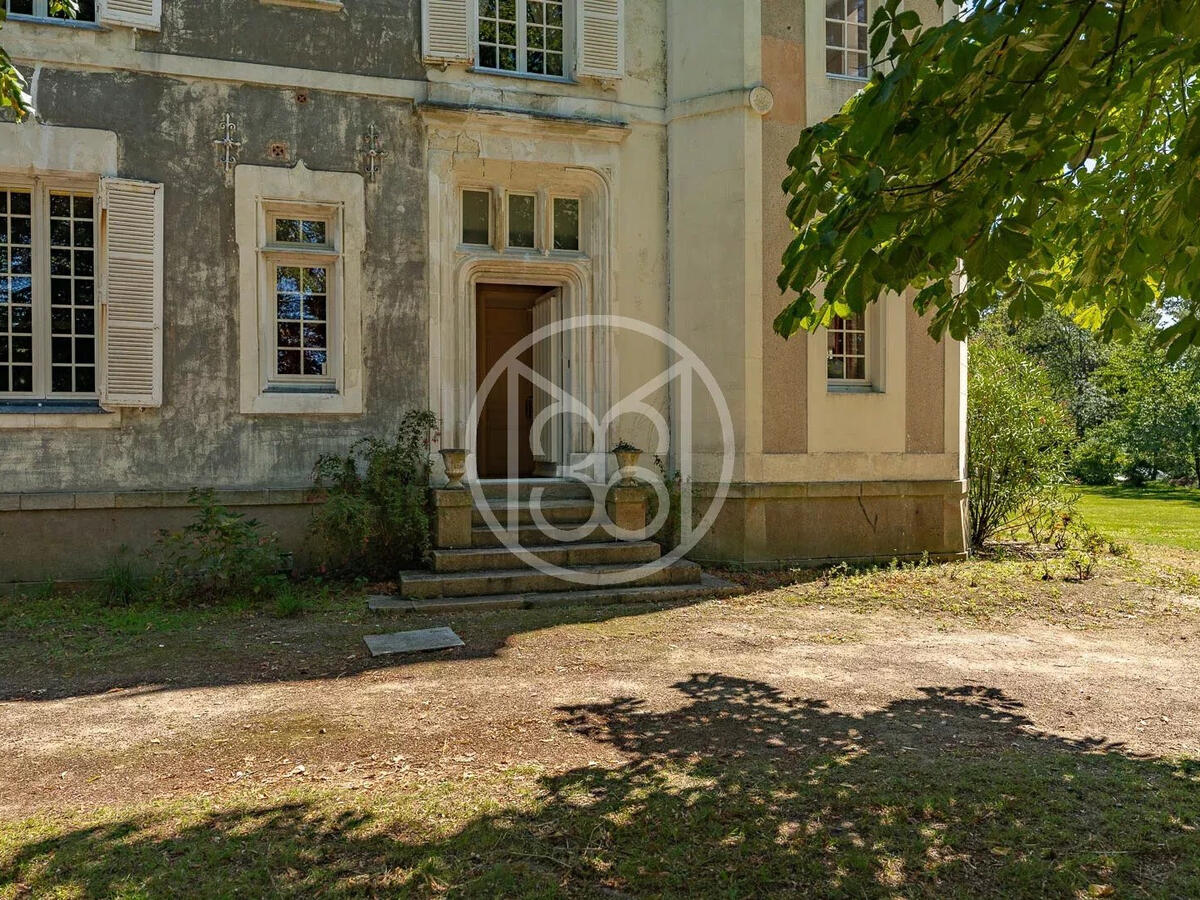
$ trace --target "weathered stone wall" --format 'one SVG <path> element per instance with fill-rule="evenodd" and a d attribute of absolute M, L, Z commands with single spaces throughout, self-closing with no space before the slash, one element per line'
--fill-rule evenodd
<path fill-rule="evenodd" d="M 424 80 L 425 70 L 420 59 L 421 3 L 416 0 L 352 0 L 341 11 L 329 12 L 310 8 L 265 4 L 255 0 L 165 0 L 160 34 L 144 34 L 138 37 L 137 49 L 202 58 L 256 63 L 265 65 L 418 80 Z"/>
<path fill-rule="evenodd" d="M 197 485 L 237 488 L 293 487 L 307 484 L 314 460 L 322 452 L 345 449 L 359 435 L 388 431 L 407 408 L 424 405 L 427 394 L 427 314 L 425 298 L 425 183 L 423 139 L 410 103 L 311 91 L 302 104 L 293 91 L 201 81 L 187 82 L 154 76 L 43 69 L 38 80 L 39 113 L 47 124 L 112 130 L 119 138 L 121 176 L 165 183 L 165 322 L 164 405 L 160 410 L 124 411 L 119 429 L 0 431 L 0 493 L 40 491 L 178 490 Z M 212 140 L 226 111 L 242 126 L 241 162 L 253 165 L 282 164 L 268 157 L 268 143 L 286 143 L 290 165 L 300 158 L 313 170 L 357 171 L 357 141 L 375 122 L 390 153 L 376 182 L 367 184 L 367 239 L 363 312 L 366 414 L 353 418 L 248 417 L 239 413 L 238 332 L 238 258 L 234 235 L 234 190 L 218 163 Z"/>

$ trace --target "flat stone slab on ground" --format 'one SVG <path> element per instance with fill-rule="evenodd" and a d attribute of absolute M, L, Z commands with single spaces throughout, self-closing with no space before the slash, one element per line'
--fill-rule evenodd
<path fill-rule="evenodd" d="M 368 636 L 363 638 L 373 656 L 379 656 L 430 651 L 462 647 L 466 645 L 450 627 L 436 628 Z"/>
<path fill-rule="evenodd" d="M 373 595 L 368 598 L 368 608 L 372 611 L 412 611 L 414 607 L 413 602 L 393 595 Z"/>

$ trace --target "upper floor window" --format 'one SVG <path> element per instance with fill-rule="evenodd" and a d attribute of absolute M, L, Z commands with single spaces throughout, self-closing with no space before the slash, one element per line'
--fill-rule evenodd
<path fill-rule="evenodd" d="M 97 363 L 96 204 L 94 191 L 58 189 L 39 181 L 27 185 L 0 187 L 0 396 L 11 399 L 94 398 L 98 395 Z"/>
<path fill-rule="evenodd" d="M 868 340 L 867 317 L 863 314 L 857 314 L 849 318 L 835 317 L 828 327 L 828 379 L 832 384 L 867 384 L 870 376 L 868 369 Z"/>
<path fill-rule="evenodd" d="M 477 33 L 478 48 L 477 63 L 481 69 L 560 78 L 566 76 L 566 5 L 564 0 L 478 0 Z"/>
<path fill-rule="evenodd" d="M 6 0 L 6 8 L 8 13 L 12 15 L 91 22 L 96 22 L 96 0 L 77 0 L 78 12 L 74 15 L 70 15 L 63 0 Z"/>
<path fill-rule="evenodd" d="M 825 26 L 826 30 L 826 72 L 830 75 L 867 79 L 869 71 L 868 0 L 826 0 Z"/>

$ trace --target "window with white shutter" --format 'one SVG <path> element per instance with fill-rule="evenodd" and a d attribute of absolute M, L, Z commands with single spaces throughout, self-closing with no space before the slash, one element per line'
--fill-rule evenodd
<path fill-rule="evenodd" d="M 470 64 L 472 60 L 472 46 L 471 33 L 473 0 L 423 0 L 422 8 L 424 28 L 423 37 L 423 55 L 426 61 L 435 64 Z"/>
<path fill-rule="evenodd" d="M 609 80 L 622 78 L 624 71 L 624 0 L 578 0 L 578 57 L 576 71 L 577 76 Z"/>
<path fill-rule="evenodd" d="M 0 176 L 0 403 L 30 404 L 96 402 L 99 382 L 98 361 L 97 270 L 98 222 L 95 178 L 29 178 Z"/>
<path fill-rule="evenodd" d="M 159 31 L 161 26 L 162 0 L 100 0 L 100 21 L 105 24 L 123 25 L 146 30 Z"/>
<path fill-rule="evenodd" d="M 162 405 L 163 323 L 163 185 L 112 178 L 102 178 L 101 182 L 102 238 L 103 333 L 104 347 L 101 405 L 107 408 L 128 407 L 157 407 Z"/>

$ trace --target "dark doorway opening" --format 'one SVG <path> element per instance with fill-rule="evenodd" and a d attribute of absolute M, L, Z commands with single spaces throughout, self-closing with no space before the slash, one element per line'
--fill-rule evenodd
<path fill-rule="evenodd" d="M 536 467 L 530 440 L 534 418 L 535 392 L 533 383 L 526 378 L 519 378 L 513 386 L 506 375 L 502 375 L 482 403 L 476 451 L 478 473 L 481 478 L 526 478 L 534 476 Z M 554 291 L 552 287 L 527 285 L 479 284 L 477 292 L 477 390 L 489 373 L 513 347 L 534 332 L 534 309 L 538 302 Z M 534 366 L 534 348 L 526 348 L 517 359 L 532 370 Z M 515 442 L 516 457 L 512 458 L 512 443 Z"/>

